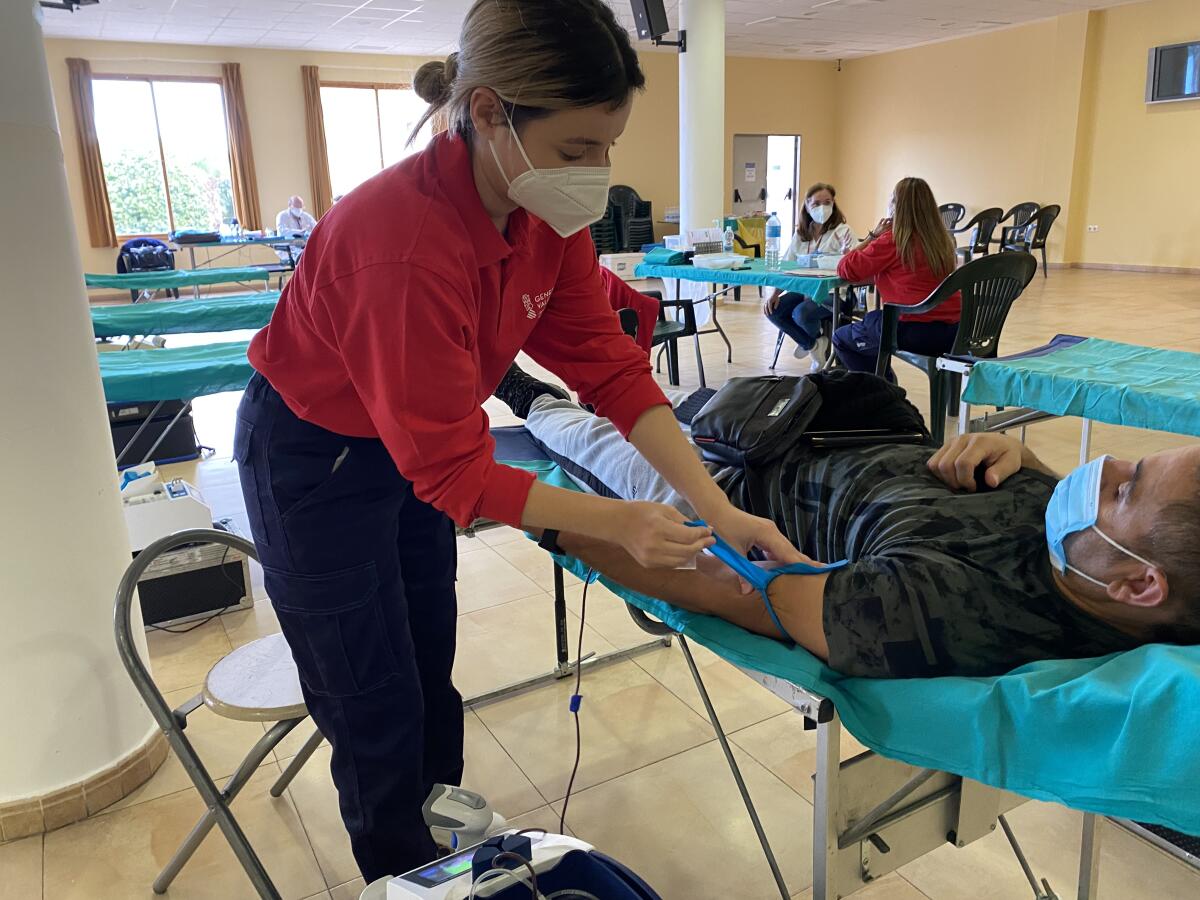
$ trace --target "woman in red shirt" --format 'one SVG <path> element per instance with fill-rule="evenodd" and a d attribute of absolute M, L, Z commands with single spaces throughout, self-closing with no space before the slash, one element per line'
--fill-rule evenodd
<path fill-rule="evenodd" d="M 854 283 L 874 281 L 883 303 L 917 305 L 924 301 L 955 268 L 956 254 L 954 241 L 941 220 L 932 190 L 922 178 L 903 178 L 894 189 L 887 216 L 867 236 L 862 245 L 845 255 L 838 266 L 839 278 Z M 956 294 L 926 314 L 901 315 L 897 333 L 899 349 L 936 356 L 951 350 L 961 314 L 961 297 Z M 849 370 L 875 372 L 881 337 L 882 311 L 870 311 L 863 320 L 837 329 L 832 340 L 838 358 Z"/>
<path fill-rule="evenodd" d="M 459 784 L 463 765 L 463 709 L 451 678 L 455 647 L 455 527 L 485 517 L 515 526 L 578 532 L 618 544 L 644 566 L 680 566 L 712 543 L 712 529 L 744 550 L 755 546 L 787 562 L 803 558 L 771 523 L 734 509 L 688 446 L 642 352 L 624 334 L 605 296 L 588 228 L 607 208 L 610 151 L 645 80 L 625 31 L 602 0 L 478 0 L 465 17 L 458 53 L 418 70 L 414 88 L 450 126 L 424 151 L 378 174 L 348 194 L 321 218 L 270 323 L 251 343 L 252 379 L 238 413 L 234 452 L 267 589 L 298 668 L 308 711 L 332 746 L 331 769 L 355 856 L 366 881 L 409 870 L 433 858 L 436 850 L 421 809 L 434 784 Z M 529 472 L 496 464 L 484 404 L 522 349 L 612 421 L 712 526 L 693 529 L 668 505 L 610 500 L 540 484 Z"/>

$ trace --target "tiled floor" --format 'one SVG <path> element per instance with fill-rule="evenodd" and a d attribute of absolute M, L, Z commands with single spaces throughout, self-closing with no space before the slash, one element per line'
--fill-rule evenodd
<path fill-rule="evenodd" d="M 567 819 L 570 830 L 632 865 L 669 900 L 755 900 L 774 896 L 770 877 L 677 648 L 662 648 L 584 675 L 584 753 Z M 102 900 L 150 896 L 150 882 L 199 814 L 200 804 L 177 762 L 171 758 L 146 786 L 91 821 L 0 847 L 0 900 Z M 455 678 L 468 696 L 551 668 L 553 661 L 550 562 L 510 528 L 460 540 L 460 647 Z M 1012 314 L 1002 350 L 1033 346 L 1062 331 L 1191 350 L 1200 350 L 1200 279 L 1180 276 L 1060 271 L 1035 280 Z M 779 701 L 710 653 L 697 648 L 700 664 L 796 897 L 809 897 L 813 734 Z M 514 823 L 555 827 L 574 751 L 574 729 L 566 709 L 570 686 L 560 682 L 468 713 L 466 785 L 484 792 Z M 234 807 L 285 898 L 354 899 L 362 889 L 338 815 L 323 748 L 280 800 L 270 799 L 266 787 L 309 733 L 302 726 L 267 760 Z M 1026 898 L 1030 891 L 999 833 L 960 851 L 947 845 L 859 893 L 864 900 L 965 900 Z M 209 665 L 234 646 L 278 629 L 269 604 L 261 598 L 253 610 L 232 612 L 185 636 L 155 633 L 149 638 L 156 677 L 173 702 L 195 691 Z M 1129 835 L 1106 828 L 1101 879 L 1104 900 L 1200 897 L 1200 877 Z M 1074 894 L 1080 816 L 1059 806 L 1029 802 L 1010 816 L 1036 868 L 1063 898 Z M 235 473 L 228 459 L 234 397 L 198 400 L 197 423 L 204 441 L 218 448 L 216 457 L 181 471 L 200 485 L 217 512 L 246 527 Z M 703 337 L 709 382 L 766 371 L 775 343 L 750 291 L 745 301 L 724 307 L 719 315 L 734 345 L 734 364 L 726 365 L 719 338 Z M 223 839 L 212 834 L 177 880 L 169 896 L 182 898 L 243 898 L 251 892 Z M 187 731 L 216 775 L 229 775 L 261 726 L 196 713 Z M 603 651 L 644 641 L 613 596 L 596 587 L 590 591 L 584 649 Z M 1028 442 L 1050 464 L 1065 471 L 1077 458 L 1078 424 L 1066 420 L 1034 427 Z M 1184 442 L 1172 436 L 1098 426 L 1094 449 L 1130 457 Z M 900 378 L 922 405 L 927 392 L 913 371 L 901 367 Z M 574 636 L 582 586 L 573 580 L 568 590 Z M 684 384 L 696 383 L 690 353 L 683 353 Z M 497 425 L 511 422 L 504 409 L 489 402 Z M 780 370 L 801 371 L 788 347 Z"/>

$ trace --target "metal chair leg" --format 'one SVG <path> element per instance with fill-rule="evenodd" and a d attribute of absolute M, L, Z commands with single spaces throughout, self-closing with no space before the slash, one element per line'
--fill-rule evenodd
<path fill-rule="evenodd" d="M 296 756 L 292 758 L 283 772 L 270 789 L 270 796 L 279 797 L 324 740 L 323 736 L 317 728 L 306 741 Z"/>
<path fill-rule="evenodd" d="M 769 368 L 773 370 L 776 368 L 785 336 L 781 330 L 778 335 L 772 364 Z"/>
<path fill-rule="evenodd" d="M 694 334 L 694 343 L 700 388 L 707 387 L 706 382 L 704 366 L 699 338 L 699 334 Z"/>
<path fill-rule="evenodd" d="M 709 719 L 727 762 L 754 828 L 778 889 L 783 900 L 789 900 L 790 896 L 784 879 L 740 770 L 699 672 L 686 638 L 680 633 L 679 644 L 704 705 Z"/>
<path fill-rule="evenodd" d="M 301 720 L 291 719 L 275 723 L 254 746 L 220 792 L 216 804 L 208 808 L 153 883 L 153 891 L 158 894 L 165 893 L 173 881 L 207 835 L 222 813 L 232 818 L 228 806 L 245 785 L 266 756 Z M 272 885 L 271 894 L 263 896 L 277 896 Z M 241 835 L 239 840 L 246 841 L 245 836 Z M 247 841 L 246 850 L 250 849 Z M 230 839 L 231 845 L 236 843 Z"/>

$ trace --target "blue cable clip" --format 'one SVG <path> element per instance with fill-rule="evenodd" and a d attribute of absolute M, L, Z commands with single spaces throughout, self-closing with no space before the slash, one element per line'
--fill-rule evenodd
<path fill-rule="evenodd" d="M 571 713 L 578 713 L 583 699 L 581 694 L 573 694 L 570 699 L 569 708 Z"/>
<path fill-rule="evenodd" d="M 847 565 L 848 559 L 824 565 L 814 565 L 807 563 L 794 563 L 772 569 L 761 568 L 748 559 L 720 536 L 713 532 L 714 544 L 707 550 L 732 569 L 744 580 L 757 590 L 763 601 L 771 620 L 785 640 L 796 643 L 781 623 L 769 599 L 768 586 L 778 576 L 788 574 L 817 574 L 834 570 Z M 685 523 L 693 527 L 709 527 L 702 519 Z"/>

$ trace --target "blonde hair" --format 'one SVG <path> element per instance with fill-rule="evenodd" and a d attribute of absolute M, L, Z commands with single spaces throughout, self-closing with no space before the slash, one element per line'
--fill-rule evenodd
<path fill-rule="evenodd" d="M 414 135 L 434 114 L 445 113 L 450 131 L 468 139 L 473 132 L 470 109 L 471 96 L 478 87 L 490 87 L 500 96 L 513 122 L 541 117 L 556 110 L 606 104 L 619 109 L 635 91 L 643 90 L 646 80 L 625 30 L 618 23 L 611 9 L 600 0 L 476 0 L 464 20 L 458 50 L 444 60 L 422 64 L 413 81 L 416 94 L 431 105 L 414 130 Z"/>
<path fill-rule="evenodd" d="M 925 262 L 936 276 L 945 277 L 955 269 L 956 245 L 939 214 L 936 200 L 927 182 L 921 178 L 908 177 L 901 180 L 894 189 L 895 206 L 892 227 L 892 231 L 900 260 L 905 268 L 914 269 L 918 266 L 917 247 L 921 249 Z"/>

